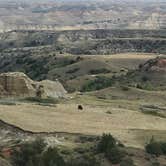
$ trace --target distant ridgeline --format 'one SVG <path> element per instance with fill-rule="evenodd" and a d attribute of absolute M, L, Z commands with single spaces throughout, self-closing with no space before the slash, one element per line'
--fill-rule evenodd
<path fill-rule="evenodd" d="M 43 31 L 43 30 L 39 31 L 33 30 L 12 31 L 0 34 L 0 50 L 15 48 L 35 47 L 42 46 L 42 47 L 49 46 L 53 51 L 63 53 L 67 53 L 79 55 L 80 54 L 90 54 L 88 55 L 97 54 L 108 54 L 130 52 L 138 52 L 155 53 L 159 53 L 166 54 L 166 30 L 110 30 L 101 29 L 97 30 L 81 30 L 55 31 L 47 30 Z"/>
<path fill-rule="evenodd" d="M 60 26 L 55 23 L 56 24 L 25 24 L 15 25 L 17 24 L 9 25 L 5 25 L 1 27 L 0 28 L 0 32 L 2 33 L 4 32 L 24 30 L 29 30 L 40 31 L 45 30 L 49 31 L 49 30 L 53 31 L 64 30 L 88 30 L 103 29 L 107 30 L 112 29 L 122 29 L 122 28 L 123 27 L 118 27 L 118 25 L 114 27 L 113 26 L 105 25 L 108 24 L 113 21 L 111 20 L 104 20 L 102 21 L 86 21 L 81 24 L 78 24 L 74 26 L 68 25 L 70 26 Z M 166 29 L 166 25 L 165 20 L 161 22 L 157 27 L 152 25 L 151 24 L 146 27 L 142 26 L 142 27 L 129 28 L 130 29 L 138 29 L 142 30 L 146 29 L 151 30 L 162 30 Z M 124 27 L 123 29 L 129 29 L 127 28 L 129 27 Z"/>

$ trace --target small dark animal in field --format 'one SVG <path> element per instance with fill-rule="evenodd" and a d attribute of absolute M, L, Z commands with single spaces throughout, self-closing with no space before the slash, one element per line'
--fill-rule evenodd
<path fill-rule="evenodd" d="M 78 105 L 78 110 L 83 110 L 83 106 L 82 105 Z"/>

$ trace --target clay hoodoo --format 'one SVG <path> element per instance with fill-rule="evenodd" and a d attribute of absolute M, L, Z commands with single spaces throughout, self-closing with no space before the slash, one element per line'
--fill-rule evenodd
<path fill-rule="evenodd" d="M 42 87 L 43 93 L 43 97 L 51 96 L 52 97 L 56 98 L 60 97 L 64 97 L 64 96 L 67 92 L 59 81 L 54 81 L 46 80 L 42 80 L 44 81 L 38 82 L 38 84 L 39 86 L 37 87 Z"/>
<path fill-rule="evenodd" d="M 28 76 L 23 73 L 17 72 L 12 72 L 8 73 L 4 73 L 0 74 L 0 96 L 3 97 L 34 97 L 38 96 L 43 97 L 53 97 L 57 98 L 60 97 L 64 97 L 67 92 L 66 91 L 63 87 L 59 81 L 52 81 L 46 80 L 39 82 L 34 81 L 29 78 Z"/>

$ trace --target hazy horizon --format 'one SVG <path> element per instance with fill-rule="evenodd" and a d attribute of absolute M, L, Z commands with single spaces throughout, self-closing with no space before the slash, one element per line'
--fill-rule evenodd
<path fill-rule="evenodd" d="M 26 2 L 51 2 L 49 1 L 54 2 L 58 2 L 59 1 L 63 2 L 67 1 L 65 2 L 70 1 L 77 1 L 77 2 L 81 1 L 79 2 L 84 1 L 100 1 L 100 2 L 104 1 L 106 1 L 104 2 L 109 1 L 107 2 L 112 1 L 118 2 L 116 1 L 123 1 L 121 2 L 126 1 L 131 1 L 135 2 L 139 1 L 146 2 L 150 1 L 157 2 L 161 2 L 166 1 L 166 0 L 0 0 L 0 2 L 18 2 L 16 1 L 21 2 L 19 1 Z"/>

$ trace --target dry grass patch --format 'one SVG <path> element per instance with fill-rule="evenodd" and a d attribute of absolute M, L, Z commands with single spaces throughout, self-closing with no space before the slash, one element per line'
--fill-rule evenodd
<path fill-rule="evenodd" d="M 77 108 L 78 104 L 58 104 L 55 108 L 47 106 L 43 107 L 43 106 L 28 104 L 20 104 L 22 105 L 10 106 L 0 106 L 0 116 L 2 120 L 8 123 L 12 124 L 21 128 L 25 130 L 36 132 L 55 132 L 78 133 L 94 135 L 100 135 L 103 133 L 111 133 L 121 140 L 121 141 L 127 145 L 139 147 L 144 146 L 139 141 L 136 143 L 134 139 L 135 135 L 131 131 L 136 129 L 141 130 L 148 130 L 165 131 L 166 122 L 165 119 L 159 117 L 147 116 L 141 113 L 130 110 L 117 108 L 105 107 L 91 106 L 87 105 L 83 105 L 83 111 L 79 111 Z M 110 110 L 113 113 L 109 115 L 105 112 Z"/>

